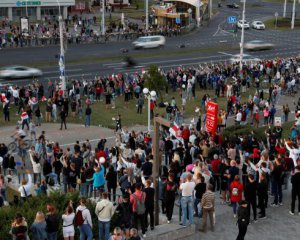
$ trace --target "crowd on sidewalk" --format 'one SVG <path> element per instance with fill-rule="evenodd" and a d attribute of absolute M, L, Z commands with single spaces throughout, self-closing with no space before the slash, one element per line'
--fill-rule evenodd
<path fill-rule="evenodd" d="M 182 125 L 177 136 L 171 136 L 168 129 L 164 129 L 159 142 L 159 149 L 164 157 L 164 164 L 160 167 L 159 196 L 161 203 L 161 212 L 165 214 L 169 224 L 173 221 L 173 212 L 176 200 L 180 203 L 181 225 L 186 226 L 194 223 L 195 218 L 202 217 L 200 231 L 207 232 L 207 217 L 209 217 L 211 230 L 215 230 L 215 199 L 219 193 L 225 208 L 227 203 L 233 208 L 233 217 L 237 219 L 239 230 L 238 239 L 244 239 L 248 224 L 262 221 L 273 213 L 267 211 L 266 207 L 280 207 L 285 202 L 282 193 L 282 186 L 287 187 L 290 180 L 292 184 L 291 192 L 292 198 L 290 214 L 295 215 L 295 202 L 300 193 L 299 183 L 300 169 L 298 128 L 300 124 L 298 118 L 292 130 L 292 137 L 289 141 L 282 140 L 282 127 L 269 128 L 266 132 L 265 141 L 261 143 L 254 134 L 235 136 L 233 140 L 224 139 L 220 133 L 226 125 L 221 115 L 235 114 L 237 124 L 243 124 L 238 115 L 248 111 L 249 116 L 254 115 L 258 112 L 266 118 L 265 124 L 273 123 L 269 114 L 265 116 L 268 107 L 276 104 L 280 95 L 281 84 L 295 80 L 295 89 L 298 84 L 298 59 L 277 59 L 256 65 L 246 66 L 240 74 L 237 65 L 208 65 L 197 68 L 181 68 L 163 72 L 168 84 L 166 91 L 180 89 L 181 101 L 181 111 L 184 111 L 186 102 L 191 98 L 196 97 L 196 84 L 205 89 L 209 87 L 215 90 L 217 98 L 226 94 L 228 98 L 227 110 L 221 112 L 217 132 L 213 135 L 205 131 L 205 127 L 201 126 L 202 118 L 197 124 L 185 125 L 179 119 L 178 126 Z M 79 228 L 81 239 L 92 239 L 92 222 L 90 218 L 93 210 L 98 218 L 99 238 L 114 239 L 130 238 L 129 231 L 134 238 L 139 227 L 143 236 L 154 228 L 154 208 L 153 169 L 152 140 L 150 134 L 122 129 L 119 116 L 116 143 L 110 149 L 106 145 L 106 140 L 102 139 L 94 149 L 88 140 L 80 144 L 78 140 L 73 147 L 63 150 L 58 142 L 49 142 L 45 132 L 37 136 L 32 122 L 40 125 L 39 103 L 47 94 L 46 121 L 55 119 L 54 108 L 60 115 L 62 128 L 68 115 L 81 113 L 96 101 L 101 101 L 105 97 L 107 109 L 113 106 L 112 99 L 124 93 L 124 103 L 142 98 L 143 76 L 134 74 L 126 76 L 118 75 L 107 77 L 98 77 L 92 81 L 72 81 L 68 87 L 68 98 L 64 98 L 56 83 L 49 82 L 47 92 L 40 83 L 27 88 L 9 87 L 2 96 L 4 109 L 9 109 L 11 102 L 18 106 L 22 126 L 15 131 L 21 149 L 25 126 L 30 127 L 34 143 L 30 150 L 23 155 L 11 154 L 5 144 L 1 144 L 0 153 L 4 175 L 0 178 L 1 200 L 6 200 L 5 188 L 7 180 L 18 174 L 20 186 L 18 190 L 23 203 L 33 196 L 32 188 L 35 188 L 35 195 L 48 194 L 59 189 L 64 192 L 79 191 L 82 198 L 77 209 L 71 202 L 62 216 L 64 237 L 71 240 L 74 235 L 74 225 Z M 54 239 L 58 230 L 49 230 L 47 219 L 48 215 L 38 211 L 35 222 L 30 229 L 34 239 Z M 28 231 L 25 221 L 26 213 L 17 215 L 12 226 L 12 235 L 17 238 L 15 226 L 26 235 Z M 270 79 L 275 85 L 270 88 L 270 94 L 266 100 L 261 92 L 258 77 Z M 241 103 L 240 93 L 251 84 L 255 84 L 258 92 L 245 103 Z M 115 213 L 119 213 L 119 225 L 114 235 L 109 236 L 110 220 Z M 98 203 L 94 209 L 86 209 L 86 198 L 91 198 Z M 205 109 L 209 96 L 205 95 L 199 104 L 199 108 Z M 31 174 L 25 175 L 21 170 L 32 166 L 33 180 Z M 260 110 L 255 100 L 265 101 Z M 26 158 L 30 159 L 31 166 L 25 166 Z M 172 112 L 167 112 L 168 104 L 166 110 L 168 118 L 172 119 Z M 151 99 L 153 107 L 158 99 Z M 178 105 L 172 100 L 170 107 Z M 118 192 L 122 200 L 116 201 Z M 253 220 L 249 221 L 251 211 Z M 257 204 L 260 211 L 257 215 Z M 53 205 L 48 208 L 56 209 Z"/>

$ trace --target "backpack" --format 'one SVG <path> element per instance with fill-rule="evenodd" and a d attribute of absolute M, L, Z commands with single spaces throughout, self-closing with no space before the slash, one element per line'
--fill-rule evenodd
<path fill-rule="evenodd" d="M 238 196 L 239 195 L 239 191 L 237 187 L 233 187 L 232 192 L 231 192 L 233 196 Z"/>
<path fill-rule="evenodd" d="M 135 194 L 132 194 L 133 197 L 136 201 L 136 213 L 139 215 L 141 215 L 145 213 L 145 204 L 144 193 L 142 193 L 141 200 L 139 200 Z"/>
<path fill-rule="evenodd" d="M 86 219 L 84 219 L 82 214 L 83 210 L 78 210 L 75 216 L 74 222 L 76 226 L 79 226 L 83 225 L 83 224 L 85 220 Z"/>

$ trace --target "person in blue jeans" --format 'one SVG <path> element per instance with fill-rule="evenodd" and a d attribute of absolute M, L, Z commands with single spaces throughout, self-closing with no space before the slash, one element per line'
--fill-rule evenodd
<path fill-rule="evenodd" d="M 113 203 L 112 202 L 108 200 L 108 194 L 109 193 L 105 192 L 102 195 L 102 197 L 101 201 L 98 202 L 95 209 L 95 213 L 98 218 L 99 236 L 99 240 L 103 240 L 103 236 L 104 238 L 104 240 L 109 240 L 110 236 L 110 224 L 111 218 L 114 212 L 113 205 Z"/>
<path fill-rule="evenodd" d="M 76 215 L 78 211 L 80 211 L 82 212 L 82 216 L 84 220 L 83 224 L 78 226 L 80 233 L 80 240 L 92 240 L 93 238 L 92 226 L 92 222 L 91 215 L 89 210 L 86 206 L 86 200 L 85 198 L 81 198 L 80 200 L 80 204 L 77 208 L 76 211 Z"/>
<path fill-rule="evenodd" d="M 181 204 L 182 212 L 182 225 L 185 226 L 186 226 L 187 216 L 188 215 L 190 225 L 191 224 L 193 224 L 193 193 L 195 186 L 195 184 L 190 173 L 188 173 L 186 179 L 186 181 L 181 183 L 180 188 L 180 190 L 182 190 Z"/>

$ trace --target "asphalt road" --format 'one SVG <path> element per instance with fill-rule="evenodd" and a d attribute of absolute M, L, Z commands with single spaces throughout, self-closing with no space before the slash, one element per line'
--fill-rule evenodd
<path fill-rule="evenodd" d="M 68 79 L 94 78 L 97 75 L 105 75 L 115 73 L 121 73 L 140 72 L 151 64 L 156 64 L 165 69 L 176 67 L 180 65 L 193 66 L 205 63 L 227 61 L 235 54 L 239 54 L 240 30 L 236 37 L 229 31 L 230 27 L 227 23 L 227 16 L 236 16 L 241 19 L 241 8 L 236 10 L 227 8 L 224 3 L 222 8 L 215 7 L 218 11 L 208 26 L 203 26 L 198 30 L 190 34 L 178 37 L 168 38 L 166 46 L 162 49 L 152 49 L 137 51 L 132 49 L 131 42 L 117 42 L 101 44 L 69 45 L 66 55 L 66 74 Z M 50 46 L 48 47 L 6 49 L 1 51 L 0 66 L 11 65 L 38 65 L 43 71 L 45 75 L 39 80 L 43 82 L 58 79 L 59 73 L 56 64 L 58 61 L 55 57 L 59 52 L 59 46 Z M 271 50 L 261 51 L 249 54 L 262 59 L 290 56 L 298 54 L 300 48 L 299 43 L 300 30 L 288 31 L 277 31 L 273 29 L 268 29 L 261 31 L 250 29 L 252 30 L 245 30 L 245 42 L 257 39 L 273 43 L 276 47 Z M 246 16 L 246 20 L 250 21 L 257 20 L 265 20 L 274 17 L 275 12 L 282 13 L 282 4 L 266 3 L 259 3 L 254 0 L 247 1 Z M 126 56 L 120 52 L 120 48 L 128 48 L 131 56 L 140 55 L 135 57 L 138 63 L 137 67 L 130 69 L 125 68 L 122 64 L 122 58 Z M 19 85 L 28 84 L 32 79 L 22 79 L 24 80 L 7 81 L 1 80 L 1 83 L 16 83 Z M 292 5 L 288 4 L 287 9 L 287 13 L 291 12 Z M 186 48 L 179 48 L 180 44 L 185 44 Z M 300 12 L 300 4 L 296 7 Z"/>

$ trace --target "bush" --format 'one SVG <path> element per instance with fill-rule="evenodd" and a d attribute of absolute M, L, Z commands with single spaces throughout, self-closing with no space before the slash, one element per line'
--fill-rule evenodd
<path fill-rule="evenodd" d="M 78 192 L 65 194 L 58 192 L 53 192 L 49 197 L 43 196 L 33 197 L 26 202 L 22 205 L 16 206 L 12 206 L 0 208 L 0 217 L 1 221 L 0 228 L 0 239 L 10 239 L 12 238 L 9 232 L 11 228 L 11 224 L 14 218 L 17 213 L 21 213 L 25 217 L 29 228 L 34 220 L 35 216 L 38 211 L 42 211 L 46 214 L 46 205 L 49 203 L 53 204 L 57 209 L 58 214 L 61 216 L 64 212 L 64 211 L 70 200 L 74 201 L 74 209 L 79 205 L 79 196 Z M 87 207 L 90 211 L 92 216 L 94 239 L 98 234 L 98 221 L 97 217 L 94 212 L 95 208 L 95 203 L 87 200 Z M 63 239 L 62 232 L 62 219 L 60 223 L 59 239 Z M 77 228 L 75 240 L 79 238 L 79 233 Z"/>
<path fill-rule="evenodd" d="M 225 128 L 223 132 L 221 134 L 223 138 L 227 138 L 230 142 L 235 142 L 236 137 L 239 136 L 249 135 L 252 134 L 252 130 L 254 132 L 254 136 L 256 137 L 258 141 L 266 141 L 265 130 L 264 128 L 255 128 L 254 126 L 250 125 L 243 125 L 245 126 L 239 125 L 232 125 L 232 126 Z"/>

